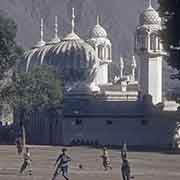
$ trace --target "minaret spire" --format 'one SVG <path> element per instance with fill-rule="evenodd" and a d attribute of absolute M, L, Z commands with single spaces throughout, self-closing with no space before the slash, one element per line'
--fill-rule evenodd
<path fill-rule="evenodd" d="M 97 17 L 97 25 L 100 25 L 100 18 L 98 14 Z"/>
<path fill-rule="evenodd" d="M 51 41 L 47 43 L 49 44 L 55 44 L 59 42 L 60 42 L 60 38 L 58 36 L 58 18 L 59 17 L 55 16 L 54 23 L 54 36 L 51 40 Z"/>
<path fill-rule="evenodd" d="M 75 12 L 73 7 L 72 9 L 72 33 L 76 32 L 75 31 Z"/>
<path fill-rule="evenodd" d="M 44 42 L 44 23 L 43 18 L 41 18 L 40 25 L 40 41 L 43 42 Z"/>
<path fill-rule="evenodd" d="M 148 8 L 152 8 L 152 0 L 149 0 L 149 3 Z"/>
<path fill-rule="evenodd" d="M 54 29 L 54 34 L 55 32 L 54 37 L 56 39 L 58 39 L 58 18 L 59 17 L 55 16 L 55 20 Z"/>
<path fill-rule="evenodd" d="M 44 40 L 44 22 L 42 17 L 40 20 L 40 41 L 36 42 L 38 43 L 32 48 L 39 48 L 45 45 L 46 44 Z"/>
<path fill-rule="evenodd" d="M 72 30 L 71 28 L 71 33 L 70 33 L 62 40 L 80 40 L 79 36 L 75 33 L 75 16 L 76 18 L 74 8 L 72 8 L 72 13 L 71 26 Z"/>

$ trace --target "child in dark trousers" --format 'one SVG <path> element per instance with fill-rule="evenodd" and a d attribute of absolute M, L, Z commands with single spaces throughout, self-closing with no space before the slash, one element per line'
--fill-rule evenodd
<path fill-rule="evenodd" d="M 130 166 L 128 160 L 126 158 L 122 159 L 123 163 L 122 161 L 121 171 L 123 180 L 130 180 Z"/>
<path fill-rule="evenodd" d="M 68 165 L 71 160 L 71 159 L 66 153 L 67 149 L 63 148 L 65 149 L 62 149 L 62 154 L 60 154 L 56 161 L 55 165 L 57 165 L 55 172 L 54 172 L 52 180 L 56 180 L 54 179 L 59 175 L 57 174 L 62 173 L 62 176 L 67 180 L 69 180 L 68 175 Z"/>

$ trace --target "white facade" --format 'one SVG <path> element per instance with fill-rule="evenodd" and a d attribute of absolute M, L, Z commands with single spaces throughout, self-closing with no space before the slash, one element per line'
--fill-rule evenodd
<path fill-rule="evenodd" d="M 138 56 L 139 56 L 140 64 L 140 76 L 139 81 L 141 94 L 144 95 L 150 94 L 151 95 L 153 99 L 153 103 L 156 104 L 160 102 L 162 102 L 162 63 L 163 55 L 164 55 L 161 41 L 159 33 L 159 30 L 161 30 L 161 20 L 157 12 L 153 9 L 151 5 L 140 15 L 140 23 L 137 27 L 135 35 L 135 51 Z"/>

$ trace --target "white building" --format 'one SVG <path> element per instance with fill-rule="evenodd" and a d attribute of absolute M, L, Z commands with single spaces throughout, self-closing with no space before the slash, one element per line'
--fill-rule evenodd
<path fill-rule="evenodd" d="M 105 29 L 100 25 L 99 18 L 97 18 L 97 24 L 93 27 L 90 35 L 90 39 L 86 41 L 80 38 L 75 32 L 75 15 L 73 9 L 72 18 L 71 32 L 59 40 L 58 33 L 57 17 L 55 21 L 55 38 L 49 42 L 45 43 L 43 39 L 43 22 L 41 19 L 41 39 L 37 46 L 25 53 L 26 71 L 29 71 L 34 65 L 47 64 L 54 65 L 64 77 L 64 102 L 61 115 L 55 120 L 43 119 L 38 114 L 34 115 L 28 126 L 29 139 L 33 142 L 47 144 L 69 144 L 77 142 L 89 142 L 102 144 L 119 145 L 125 140 L 129 145 L 136 146 L 169 147 L 172 143 L 179 113 L 180 112 L 165 112 L 154 105 L 162 101 L 162 58 L 164 54 L 158 31 L 161 30 L 161 19 L 151 4 L 147 7 L 140 16 L 140 21 L 135 34 L 135 51 L 139 58 L 140 62 L 140 75 L 139 84 L 136 80 L 136 62 L 134 56 L 131 64 L 132 70 L 131 74 L 125 77 L 123 73 L 124 65 L 121 61 L 121 77 L 117 77 L 114 82 L 109 82 L 108 73 L 108 66 L 112 61 L 112 44 Z M 141 95 L 139 92 L 140 87 Z"/>

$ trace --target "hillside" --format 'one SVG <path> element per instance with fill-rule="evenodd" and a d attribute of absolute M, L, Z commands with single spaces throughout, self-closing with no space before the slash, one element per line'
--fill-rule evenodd
<path fill-rule="evenodd" d="M 40 17 L 44 17 L 45 21 L 45 38 L 46 40 L 50 39 L 53 35 L 53 19 L 56 14 L 59 18 L 59 34 L 62 38 L 66 32 L 67 33 L 69 29 L 71 11 L 71 7 L 75 7 L 76 15 L 76 30 L 80 35 L 82 37 L 87 39 L 89 32 L 96 23 L 96 16 L 98 13 L 101 17 L 101 23 L 106 29 L 113 44 L 113 52 L 114 58 L 119 58 L 120 54 L 126 55 L 132 52 L 133 38 L 133 33 L 135 29 L 136 25 L 138 21 L 138 12 L 142 11 L 145 6 L 144 0 L 111 0 L 113 1 L 105 0 L 0 0 L 0 9 L 4 11 L 11 17 L 13 17 L 18 25 L 18 35 L 17 39 L 23 47 L 31 47 L 36 43 L 39 38 L 39 25 Z"/>
<path fill-rule="evenodd" d="M 87 39 L 90 31 L 96 22 L 96 14 L 100 15 L 101 19 L 101 23 L 108 33 L 113 45 L 113 62 L 119 62 L 119 56 L 121 55 L 130 58 L 132 54 L 134 42 L 133 41 L 134 37 L 133 36 L 136 26 L 138 22 L 138 16 L 140 12 L 144 9 L 146 4 L 144 0 L 77 0 L 0 0 L 0 10 L 3 10 L 8 16 L 13 18 L 16 22 L 18 26 L 18 30 L 17 39 L 21 46 L 25 48 L 29 48 L 33 46 L 39 39 L 40 34 L 39 29 L 39 25 L 40 19 L 42 16 L 45 20 L 45 40 L 47 41 L 52 38 L 53 34 L 53 28 L 54 16 L 58 15 L 59 21 L 59 36 L 62 38 L 70 29 L 70 24 L 71 8 L 74 7 L 76 14 L 76 30 L 81 37 Z M 153 5 L 156 6 L 155 1 L 157 0 L 153 0 Z"/>

